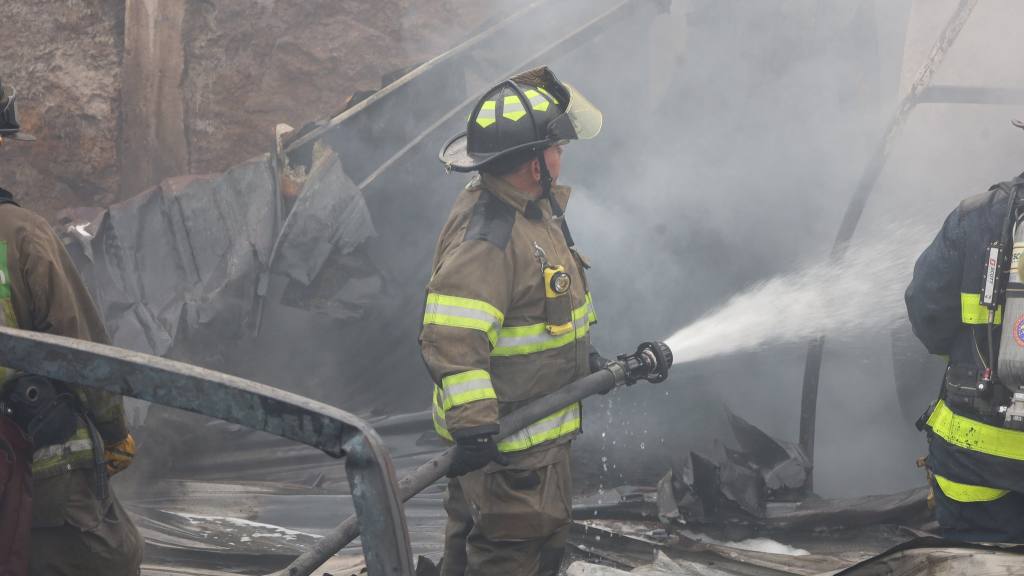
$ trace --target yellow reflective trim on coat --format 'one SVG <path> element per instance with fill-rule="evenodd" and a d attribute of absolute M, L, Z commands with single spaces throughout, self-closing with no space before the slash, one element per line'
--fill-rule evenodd
<path fill-rule="evenodd" d="M 961 293 L 961 303 L 962 323 L 971 325 L 988 324 L 989 309 L 980 303 L 981 294 Z M 1002 308 L 1001 306 L 996 309 L 994 324 L 1001 324 L 1002 320 Z"/>
<path fill-rule="evenodd" d="M 504 357 L 530 354 L 555 349 L 571 343 L 589 334 L 589 325 L 597 320 L 588 294 L 583 304 L 572 311 L 572 329 L 558 335 L 550 334 L 546 323 L 541 323 L 523 326 L 502 327 L 498 335 L 497 341 L 491 354 L 492 357 Z"/>
<path fill-rule="evenodd" d="M 482 127 L 486 128 L 496 122 L 496 101 L 489 100 L 484 102 L 478 112 L 475 122 Z"/>
<path fill-rule="evenodd" d="M 956 482 L 937 474 L 933 475 L 942 493 L 954 501 L 966 503 L 977 502 L 990 502 L 999 499 L 1010 492 L 1007 490 L 994 488 L 960 483 Z"/>
<path fill-rule="evenodd" d="M 582 411 L 579 403 L 575 403 L 557 412 L 534 423 L 502 440 L 497 444 L 500 452 L 514 452 L 524 450 L 555 439 L 575 433 L 580 429 Z"/>
<path fill-rule="evenodd" d="M 93 461 L 93 444 L 88 428 L 80 426 L 69 440 L 64 443 L 41 447 L 33 452 L 32 473 L 38 475 L 46 473 L 58 467 Z"/>
<path fill-rule="evenodd" d="M 496 395 L 491 383 L 489 372 L 482 370 L 471 370 L 469 371 L 450 375 L 442 378 L 443 407 L 445 411 L 457 406 L 480 400 L 491 399 L 496 399 Z"/>
<path fill-rule="evenodd" d="M 504 314 L 492 305 L 484 301 L 467 298 L 430 293 L 427 297 L 424 313 L 423 326 L 430 324 L 477 330 L 487 333 L 491 346 L 495 345 L 498 337 L 498 332 L 504 320 Z"/>
<path fill-rule="evenodd" d="M 990 425 L 955 414 L 941 399 L 926 422 L 932 432 L 950 444 L 981 453 L 1004 458 L 1024 461 L 1024 432 Z"/>
<path fill-rule="evenodd" d="M 527 113 L 521 99 L 516 95 L 509 95 L 504 97 L 502 116 L 514 122 L 524 117 Z"/>
<path fill-rule="evenodd" d="M 446 421 L 443 407 L 442 407 L 440 398 L 441 390 L 434 385 L 432 419 L 436 433 L 444 439 L 450 442 L 454 441 L 452 437 L 446 428 Z"/>

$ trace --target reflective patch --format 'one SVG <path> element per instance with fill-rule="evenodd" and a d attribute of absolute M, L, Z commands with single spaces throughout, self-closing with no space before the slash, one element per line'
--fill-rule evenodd
<path fill-rule="evenodd" d="M 10 278 L 8 263 L 8 256 L 7 243 L 4 241 L 0 241 L 0 300 L 11 299 Z"/>
<path fill-rule="evenodd" d="M 423 322 L 424 326 L 431 324 L 460 328 L 473 329 L 487 333 L 489 340 L 493 346 L 497 339 L 499 330 L 504 320 L 504 315 L 496 308 L 485 301 L 433 293 L 429 293 L 426 302 Z"/>
<path fill-rule="evenodd" d="M 581 428 L 581 407 L 578 402 L 532 424 L 500 441 L 497 446 L 501 452 L 514 452 L 524 450 L 543 443 L 568 435 L 576 433 Z"/>
<path fill-rule="evenodd" d="M 558 348 L 571 343 L 589 334 L 589 325 L 596 321 L 596 315 L 593 310 L 593 306 L 588 294 L 583 305 L 573 311 L 573 329 L 566 333 L 557 336 L 548 333 L 546 323 L 541 323 L 523 326 L 502 327 L 498 335 L 497 341 L 491 354 L 492 357 L 504 357 L 531 354 Z"/>
<path fill-rule="evenodd" d="M 548 92 L 545 88 L 538 86 L 537 88 L 538 90 L 549 98 L 557 105 L 559 102 L 553 95 Z"/>
<path fill-rule="evenodd" d="M 516 95 L 505 96 L 503 103 L 503 111 L 502 116 L 513 121 L 517 121 L 527 114 L 520 98 Z"/>
<path fill-rule="evenodd" d="M 959 483 L 934 473 L 934 477 L 942 493 L 951 499 L 960 502 L 968 503 L 973 502 L 988 502 L 996 500 L 1008 494 L 1008 490 Z"/>
<path fill-rule="evenodd" d="M 948 443 L 962 448 L 989 455 L 1008 459 L 1024 461 L 1024 432 L 990 425 L 955 414 L 941 399 L 926 422 L 933 433 Z"/>
<path fill-rule="evenodd" d="M 980 303 L 980 294 L 972 293 L 961 293 L 961 301 L 962 323 L 972 325 L 987 324 L 989 309 Z M 1002 307 L 1000 306 L 996 311 L 994 323 L 998 325 L 1002 323 Z"/>
<path fill-rule="evenodd" d="M 525 92 L 525 94 L 528 99 L 533 110 L 544 112 L 547 111 L 550 105 L 550 101 L 542 94 L 536 90 L 530 89 Z"/>
<path fill-rule="evenodd" d="M 496 108 L 496 101 L 485 101 L 482 105 L 477 115 L 476 123 L 485 129 L 496 122 L 496 118 L 495 114 Z"/>
<path fill-rule="evenodd" d="M 480 400 L 491 399 L 496 399 L 496 395 L 491 383 L 491 379 L 489 373 L 483 370 L 473 370 L 451 375 L 442 378 L 443 402 L 443 407 L 445 411 L 457 406 Z"/>

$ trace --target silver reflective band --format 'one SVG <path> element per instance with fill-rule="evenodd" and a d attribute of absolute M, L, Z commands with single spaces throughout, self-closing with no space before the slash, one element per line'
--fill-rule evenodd
<path fill-rule="evenodd" d="M 501 451 L 510 452 L 523 450 L 564 436 L 577 431 L 580 427 L 581 413 L 580 403 L 575 403 L 553 417 L 548 417 L 528 426 L 500 441 L 498 446 Z"/>
<path fill-rule="evenodd" d="M 479 391 L 492 391 L 491 379 L 487 378 L 479 378 L 477 379 L 469 380 L 455 384 L 447 385 L 443 388 L 443 396 L 444 406 L 453 406 L 466 402 L 458 402 L 459 396 L 467 393 Z"/>
<path fill-rule="evenodd" d="M 538 325 L 541 330 L 538 334 L 525 335 L 521 336 L 503 336 L 500 332 L 495 348 L 507 348 L 517 346 L 540 344 L 556 340 L 563 339 L 573 333 L 567 332 L 566 334 L 558 336 L 552 336 L 544 329 L 544 325 Z M 589 325 L 589 313 L 577 319 L 572 323 L 577 334 L 577 338 L 585 334 L 577 332 Z M 570 338 L 566 343 L 573 342 Z"/>
<path fill-rule="evenodd" d="M 76 439 L 60 444 L 47 446 L 36 450 L 33 454 L 33 462 L 35 462 L 64 455 L 66 453 L 87 451 L 92 449 L 92 441 L 89 439 Z"/>

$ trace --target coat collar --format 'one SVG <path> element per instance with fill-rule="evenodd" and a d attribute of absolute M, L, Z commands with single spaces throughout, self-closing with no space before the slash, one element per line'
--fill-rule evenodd
<path fill-rule="evenodd" d="M 470 183 L 470 187 L 480 187 L 488 190 L 505 203 L 511 206 L 521 213 L 528 217 L 538 213 L 539 207 L 542 203 L 537 200 L 531 200 L 523 193 L 502 178 L 482 173 Z M 571 187 L 560 185 L 556 185 L 552 187 L 551 195 L 559 204 L 563 211 L 566 209 L 571 193 Z"/>

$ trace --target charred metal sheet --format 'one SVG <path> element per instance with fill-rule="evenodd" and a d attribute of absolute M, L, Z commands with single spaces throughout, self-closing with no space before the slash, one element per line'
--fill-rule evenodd
<path fill-rule="evenodd" d="M 268 157 L 260 157 L 236 166 L 219 177 L 177 177 L 108 209 L 94 237 L 88 238 L 85 253 L 92 261 L 80 262 L 115 344 L 151 354 L 164 355 L 174 346 L 181 333 L 188 332 L 190 337 L 214 342 L 240 337 L 246 324 L 252 321 L 257 286 L 262 268 L 269 264 L 274 237 L 277 199 Z"/>
<path fill-rule="evenodd" d="M 0 327 L 0 365 L 62 381 L 70 382 L 209 416 L 276 435 L 315 447 L 336 458 L 348 455 L 346 469 L 364 537 L 363 546 L 370 575 L 411 575 L 413 571 L 407 527 L 398 496 L 393 466 L 381 439 L 370 426 L 350 413 L 306 398 L 254 382 L 174 361 L 104 345 L 52 335 Z"/>
<path fill-rule="evenodd" d="M 730 411 L 728 415 L 732 430 L 741 450 L 737 451 L 726 448 L 730 461 L 749 465 L 761 473 L 770 499 L 798 498 L 806 494 L 807 481 L 810 475 L 811 465 L 798 444 L 779 441 L 771 437 L 755 426 Z"/>
<path fill-rule="evenodd" d="M 1024 545 L 988 545 L 967 543 L 931 537 L 924 537 L 907 542 L 837 573 L 833 576 L 951 576 L 965 574 L 983 574 L 987 575 L 1019 573 L 1024 556 Z"/>
<path fill-rule="evenodd" d="M 767 526 L 776 529 L 783 529 L 867 526 L 888 523 L 897 523 L 910 525 L 928 520 L 930 516 L 927 506 L 928 488 L 922 487 L 894 494 L 842 499 L 817 499 L 794 504 L 777 504 L 768 507 Z"/>
<path fill-rule="evenodd" d="M 304 285 L 312 283 L 327 259 L 335 250 L 347 254 L 376 234 L 367 207 L 359 190 L 343 170 L 341 161 L 332 150 L 318 152 L 310 172 L 303 183 L 302 190 L 283 225 L 274 254 L 271 272 L 283 274 Z"/>

